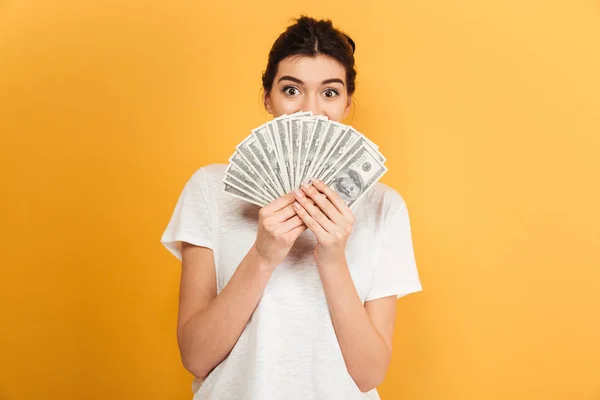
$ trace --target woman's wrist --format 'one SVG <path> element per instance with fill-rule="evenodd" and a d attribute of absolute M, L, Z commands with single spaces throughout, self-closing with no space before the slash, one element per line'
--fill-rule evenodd
<path fill-rule="evenodd" d="M 337 254 L 322 255 L 317 252 L 316 263 L 319 268 L 327 268 L 332 269 L 343 268 L 347 268 L 347 261 L 345 251 L 341 251 Z"/>
<path fill-rule="evenodd" d="M 272 272 L 276 266 L 271 263 L 267 258 L 262 255 L 258 249 L 255 244 L 250 248 L 250 249 L 247 255 L 251 264 L 255 266 L 258 270 L 263 271 L 267 271 Z"/>

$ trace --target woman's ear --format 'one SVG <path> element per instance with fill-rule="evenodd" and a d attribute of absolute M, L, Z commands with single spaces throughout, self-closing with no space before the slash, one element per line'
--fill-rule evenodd
<path fill-rule="evenodd" d="M 263 103 L 266 110 L 269 114 L 273 114 L 270 95 L 269 93 L 265 92 L 263 95 Z"/>

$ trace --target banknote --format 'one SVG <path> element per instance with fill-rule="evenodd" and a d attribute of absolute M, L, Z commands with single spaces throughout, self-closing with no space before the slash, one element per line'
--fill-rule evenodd
<path fill-rule="evenodd" d="M 230 185 L 226 183 L 225 182 L 224 191 L 240 199 L 244 200 L 262 207 L 264 206 L 263 202 L 247 194 L 242 191 L 237 189 Z"/>
<path fill-rule="evenodd" d="M 280 176 L 272 176 L 269 173 L 269 165 L 267 159 L 261 151 L 260 146 L 256 138 L 253 134 L 249 134 L 237 147 L 237 150 L 244 156 L 247 162 L 258 171 L 263 180 L 270 181 L 272 186 L 280 197 L 286 193 L 277 184 L 276 178 Z"/>
<path fill-rule="evenodd" d="M 324 115 L 314 115 L 310 112 L 297 112 L 292 114 L 281 115 L 255 128 L 236 146 L 236 150 L 230 158 L 223 180 L 226 192 L 255 204 L 263 206 L 296 189 L 304 182 L 316 177 L 329 185 L 352 207 L 387 170 L 385 163 L 386 159 L 380 151 L 378 146 L 363 134 L 351 126 L 329 119 Z"/>
<path fill-rule="evenodd" d="M 240 170 L 251 180 L 257 185 L 264 195 L 273 200 L 279 197 L 275 191 L 272 187 L 269 181 L 262 177 L 260 173 L 251 165 L 245 160 L 241 153 L 236 151 L 229 159 L 230 165 L 234 165 Z"/>
<path fill-rule="evenodd" d="M 283 175 L 283 179 L 285 186 L 286 194 L 292 190 L 292 179 L 291 177 L 292 173 L 290 163 L 290 159 L 289 138 L 287 128 L 287 119 L 278 118 L 274 120 L 276 127 L 276 136 L 277 144 L 280 150 L 280 159 L 283 164 L 282 169 Z"/>
<path fill-rule="evenodd" d="M 228 182 L 233 186 L 241 190 L 247 189 L 250 194 L 259 199 L 265 199 L 268 204 L 275 199 L 267 194 L 264 194 L 259 185 L 250 178 L 244 174 L 242 170 L 234 164 L 230 164 L 227 168 L 225 172 L 226 176 L 230 176 L 236 180 Z M 236 184 L 237 181 L 240 184 Z"/>
<path fill-rule="evenodd" d="M 301 139 L 301 118 L 291 118 L 289 121 L 290 149 L 291 154 L 290 158 L 290 162 L 291 168 L 293 172 L 292 181 L 292 188 L 296 189 L 297 185 L 296 184 L 298 168 L 298 161 L 299 151 Z"/>
<path fill-rule="evenodd" d="M 366 141 L 329 180 L 324 182 L 333 190 L 339 194 L 350 208 L 387 172 L 387 167 L 381 162 L 379 157 L 376 152 Z"/>
<path fill-rule="evenodd" d="M 252 133 L 256 138 L 259 143 L 260 150 L 265 158 L 269 174 L 272 182 L 276 183 L 278 193 L 283 193 L 285 189 L 282 177 L 283 176 L 277 148 L 271 139 L 271 136 L 267 124 L 263 124 L 257 128 L 253 129 Z"/>
<path fill-rule="evenodd" d="M 317 117 L 316 121 L 309 138 L 307 152 L 300 176 L 301 182 L 312 177 L 308 177 L 308 172 L 311 170 L 313 161 L 315 162 L 316 152 L 323 138 L 324 130 L 329 121 L 323 117 Z"/>
<path fill-rule="evenodd" d="M 296 167 L 296 177 L 295 179 L 299 184 L 302 183 L 302 174 L 308 153 L 308 149 L 316 120 L 315 116 L 314 118 L 305 118 L 301 120 L 300 127 L 300 141 L 298 151 Z"/>
<path fill-rule="evenodd" d="M 344 126 L 334 121 L 329 121 L 327 125 L 325 126 L 322 138 L 315 153 L 313 162 L 310 169 L 307 173 L 309 178 L 310 177 L 314 176 L 323 161 L 323 157 L 328 153 L 331 147 L 335 142 L 340 132 Z"/>
<path fill-rule="evenodd" d="M 364 146 L 372 149 L 374 153 L 377 158 L 382 164 L 386 161 L 384 157 L 377 150 L 373 149 L 367 140 L 365 140 L 364 135 L 359 133 L 360 136 L 349 148 L 327 171 L 323 171 L 319 178 L 325 182 L 340 169 L 346 162 L 357 151 Z"/>
<path fill-rule="evenodd" d="M 223 182 L 238 190 L 242 192 L 246 195 L 255 199 L 259 201 L 261 206 L 263 206 L 269 203 L 269 200 L 260 195 L 255 192 L 248 186 L 231 175 L 225 174 L 223 180 Z"/>
<path fill-rule="evenodd" d="M 267 129 L 272 143 L 275 149 L 279 167 L 278 169 L 277 182 L 282 188 L 283 193 L 285 193 L 287 188 L 286 181 L 287 171 L 284 170 L 285 166 L 282 156 L 282 152 L 279 134 L 277 128 L 276 121 L 272 120 L 267 123 L 266 124 Z"/>
<path fill-rule="evenodd" d="M 321 164 L 318 170 L 315 174 L 316 177 L 324 177 L 327 172 L 345 155 L 348 153 L 356 141 L 361 138 L 361 134 L 351 127 L 348 127 L 340 136 L 338 140 L 328 154 L 325 159 Z"/>
<path fill-rule="evenodd" d="M 289 149 L 289 161 L 291 173 L 291 185 L 293 190 L 299 187 L 300 182 L 297 182 L 299 149 L 301 137 L 301 131 L 300 129 L 301 121 L 312 116 L 312 112 L 298 112 L 290 115 L 286 122 L 286 126 L 288 135 Z"/>

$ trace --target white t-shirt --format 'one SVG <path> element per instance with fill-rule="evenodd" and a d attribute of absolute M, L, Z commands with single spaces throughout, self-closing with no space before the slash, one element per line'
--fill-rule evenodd
<path fill-rule="evenodd" d="M 333 326 L 313 252 L 316 240 L 311 231 L 306 230 L 299 237 L 284 262 L 276 267 L 251 318 L 231 352 L 202 382 L 195 378 L 192 387 L 195 400 L 213 399 L 224 400 L 329 400 L 380 399 L 376 389 L 364 393 L 360 391 L 347 370 Z M 355 223 L 346 247 L 346 257 L 355 287 L 362 302 L 393 295 L 398 297 L 422 290 L 415 262 L 409 219 L 405 202 L 395 190 L 381 183 L 377 184 L 354 205 Z M 221 292 L 256 239 L 259 206 L 248 203 L 224 192 L 222 180 L 227 165 L 211 164 L 196 171 L 184 187 L 161 242 L 181 261 L 181 241 L 213 249 L 218 293 Z"/>

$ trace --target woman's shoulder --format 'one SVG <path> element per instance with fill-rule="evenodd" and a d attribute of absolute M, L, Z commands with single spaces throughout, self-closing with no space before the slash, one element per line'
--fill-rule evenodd
<path fill-rule="evenodd" d="M 362 202 L 361 207 L 364 210 L 368 210 L 380 214 L 387 214 L 392 213 L 396 210 L 406 206 L 404 198 L 397 190 L 382 182 L 378 182 L 364 195 L 365 199 L 359 199 L 359 202 Z"/>
<path fill-rule="evenodd" d="M 214 164 L 208 164 L 201 166 L 195 170 L 190 179 L 192 181 L 198 184 L 204 185 L 209 188 L 216 185 L 220 185 L 224 177 L 227 165 L 225 164 L 212 163 Z"/>

